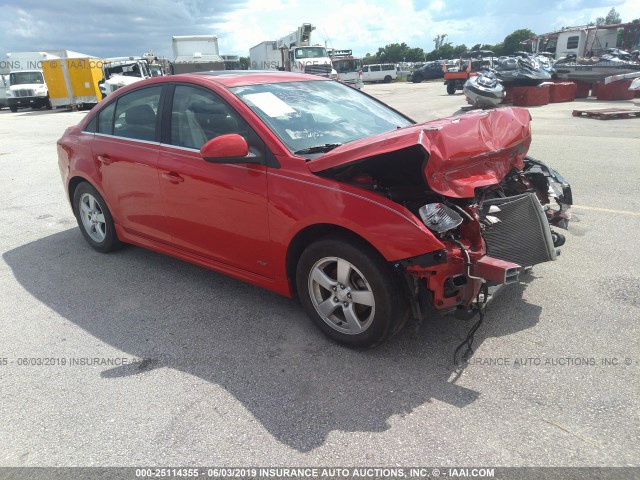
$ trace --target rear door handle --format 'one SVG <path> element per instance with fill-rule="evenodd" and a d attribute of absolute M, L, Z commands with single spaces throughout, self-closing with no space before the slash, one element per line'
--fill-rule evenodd
<path fill-rule="evenodd" d="M 112 163 L 112 161 L 109 155 L 105 154 L 103 155 L 98 155 L 97 157 L 98 161 L 105 165 L 108 165 Z"/>
<path fill-rule="evenodd" d="M 174 172 L 165 172 L 161 174 L 162 178 L 167 180 L 175 184 L 184 182 L 184 178 L 182 177 L 178 174 Z"/>

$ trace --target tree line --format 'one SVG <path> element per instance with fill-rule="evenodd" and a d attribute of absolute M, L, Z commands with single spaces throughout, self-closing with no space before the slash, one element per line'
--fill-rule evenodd
<path fill-rule="evenodd" d="M 394 43 L 378 48 L 378 50 L 374 55 L 367 53 L 363 59 L 363 63 L 387 63 L 410 62 L 421 62 L 445 59 L 451 59 L 458 58 L 461 53 L 474 50 L 488 50 L 492 51 L 497 55 L 509 55 L 524 49 L 520 42 L 535 37 L 535 33 L 528 29 L 518 29 L 509 35 L 501 42 L 495 45 L 489 44 L 476 44 L 470 48 L 464 44 L 454 46 L 451 42 L 447 42 L 443 41 L 446 35 L 440 35 L 434 40 L 436 44 L 436 48 L 428 53 L 421 48 L 411 48 L 405 43 Z"/>

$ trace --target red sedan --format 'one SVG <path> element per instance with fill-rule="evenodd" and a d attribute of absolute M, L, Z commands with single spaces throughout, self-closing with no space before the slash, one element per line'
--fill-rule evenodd
<path fill-rule="evenodd" d="M 423 318 L 434 310 L 444 313 L 473 309 L 483 285 L 516 282 L 521 268 L 554 259 L 563 235 L 551 230 L 552 225 L 566 227 L 571 188 L 559 174 L 541 162 L 525 156 L 530 142 L 530 116 L 525 109 L 509 108 L 483 111 L 421 124 L 369 96 L 340 83 L 313 76 L 280 72 L 221 72 L 152 78 L 118 90 L 95 107 L 77 126 L 69 128 L 58 142 L 59 165 L 65 190 L 86 241 L 99 252 L 108 252 L 125 242 L 171 255 L 289 296 L 297 295 L 310 317 L 329 337 L 348 345 L 373 346 L 397 331 L 408 317 Z"/>

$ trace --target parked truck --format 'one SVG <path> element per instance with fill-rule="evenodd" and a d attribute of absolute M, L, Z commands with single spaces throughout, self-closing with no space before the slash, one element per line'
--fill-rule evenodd
<path fill-rule="evenodd" d="M 267 41 L 250 48 L 250 63 L 251 69 L 273 69 L 319 75 L 326 77 L 337 78 L 337 74 L 333 68 L 331 60 L 325 47 L 319 44 L 311 45 L 311 33 L 316 27 L 309 23 L 304 23 L 293 32 L 275 41 Z"/>
<path fill-rule="evenodd" d="M 17 112 L 18 108 L 23 108 L 30 107 L 34 109 L 45 107 L 48 109 L 52 108 L 49 98 L 48 89 L 42 71 L 42 62 L 53 57 L 47 52 L 15 52 L 11 53 L 7 53 L 7 64 L 9 68 L 9 88 L 5 90 L 7 104 L 12 112 Z"/>
<path fill-rule="evenodd" d="M 200 71 L 225 70 L 225 65 L 224 60 L 219 53 L 217 38 L 215 35 L 195 35 L 191 36 L 172 36 L 172 45 L 174 57 L 173 64 L 173 74 L 198 72 Z"/>
<path fill-rule="evenodd" d="M 96 104 L 102 99 L 99 84 L 103 77 L 102 67 L 104 66 L 105 60 L 73 51 L 62 50 L 52 52 L 51 59 L 42 62 L 42 67 L 44 78 L 48 88 L 51 107 L 68 107 L 80 109 Z"/>
<path fill-rule="evenodd" d="M 9 74 L 0 74 L 0 108 L 4 108 L 9 106 L 7 99 L 7 91 L 9 87 Z"/>
<path fill-rule="evenodd" d="M 361 59 L 353 56 L 352 50 L 334 50 L 332 49 L 328 51 L 333 67 L 337 74 L 337 78 L 339 81 L 357 89 L 361 89 L 363 86 L 363 67 Z"/>
<path fill-rule="evenodd" d="M 281 53 L 277 46 L 277 41 L 264 41 L 250 48 L 249 58 L 250 56 L 249 70 L 284 70 Z"/>
<path fill-rule="evenodd" d="M 131 56 L 129 57 L 116 57 L 106 59 L 102 66 L 103 80 L 98 84 L 103 98 L 122 87 L 150 77 L 152 76 L 147 60 L 141 57 Z"/>

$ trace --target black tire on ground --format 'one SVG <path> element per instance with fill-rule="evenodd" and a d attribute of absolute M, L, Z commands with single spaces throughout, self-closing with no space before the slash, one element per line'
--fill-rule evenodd
<path fill-rule="evenodd" d="M 117 237 L 112 216 L 103 198 L 95 188 L 90 184 L 86 182 L 82 182 L 76 188 L 73 195 L 73 210 L 75 215 L 81 232 L 91 247 L 100 252 L 107 253 L 112 251 L 120 246 L 121 244 Z M 104 238 L 101 240 L 96 240 L 88 230 L 81 217 L 82 213 L 81 202 L 86 194 L 95 200 L 97 206 L 95 210 L 104 216 Z"/>
<path fill-rule="evenodd" d="M 18 109 L 17 106 L 10 106 L 9 108 L 11 112 L 16 113 Z"/>
<path fill-rule="evenodd" d="M 447 86 L 447 92 L 450 96 L 451 95 L 455 94 L 456 90 L 456 88 L 454 84 L 452 83 L 448 83 Z"/>
<path fill-rule="evenodd" d="M 422 75 L 418 74 L 416 76 L 415 74 L 412 78 L 413 83 L 420 83 L 424 80 L 423 79 Z"/>
<path fill-rule="evenodd" d="M 408 317 L 408 308 L 401 301 L 402 297 L 397 278 L 383 257 L 365 242 L 346 236 L 330 236 L 321 239 L 310 245 L 303 253 L 297 265 L 296 280 L 298 295 L 307 314 L 326 335 L 335 341 L 353 347 L 371 347 L 380 343 L 400 330 Z M 313 281 L 312 273 L 318 273 L 319 267 L 336 286 L 323 287 Z M 355 312 L 361 331 L 354 329 L 345 315 L 347 311 Z M 346 276 L 338 276 L 338 265 L 340 261 L 349 263 L 350 267 Z M 317 310 L 315 304 L 322 305 L 325 301 L 332 309 L 324 318 Z M 373 306 L 368 306 L 364 301 L 363 293 L 369 302 L 373 299 Z M 340 288 L 339 280 L 347 279 L 343 285 L 345 289 Z"/>
<path fill-rule="evenodd" d="M 388 75 L 386 76 L 385 76 L 383 81 L 385 82 L 383 83 L 390 83 L 392 81 L 392 77 Z"/>
<path fill-rule="evenodd" d="M 51 101 L 49 97 L 48 96 L 45 105 L 46 109 L 48 110 L 52 110 L 52 105 Z"/>

